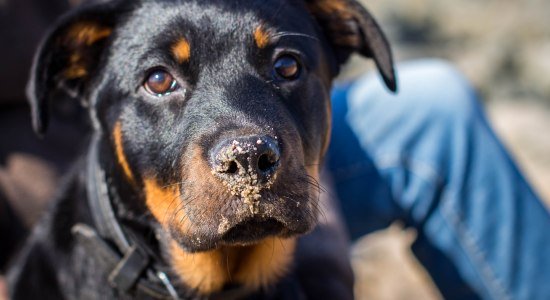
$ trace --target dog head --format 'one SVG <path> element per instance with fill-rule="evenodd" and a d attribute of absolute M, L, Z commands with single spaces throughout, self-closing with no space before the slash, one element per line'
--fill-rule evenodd
<path fill-rule="evenodd" d="M 121 178 L 137 196 L 122 200 L 129 206 L 143 208 L 162 229 L 165 235 L 164 243 L 187 283 L 204 292 L 219 289 L 224 281 L 204 283 L 204 279 L 186 278 L 185 257 L 215 261 L 221 248 L 226 255 L 243 257 L 233 249 L 250 249 L 249 257 L 260 255 L 257 245 L 269 241 L 278 245 L 267 248 L 269 253 L 281 244 L 280 264 L 284 267 L 292 250 L 291 237 L 308 232 L 316 225 L 318 210 L 318 171 L 329 142 L 331 113 L 329 93 L 332 79 L 352 52 L 373 58 L 388 87 L 394 91 L 395 81 L 390 50 L 382 32 L 364 8 L 352 0 L 268 1 L 122 1 L 116 0 L 83 6 L 62 19 L 46 39 L 37 55 L 28 91 L 31 102 L 35 129 L 42 134 L 47 127 L 47 106 L 61 97 L 71 97 L 88 107 L 94 128 L 103 137 L 102 141 L 113 163 L 111 173 Z M 249 269 L 234 272 L 245 277 L 266 277 L 258 284 L 264 284 L 279 275 L 255 274 L 268 267 L 258 266 L 253 272 Z"/>

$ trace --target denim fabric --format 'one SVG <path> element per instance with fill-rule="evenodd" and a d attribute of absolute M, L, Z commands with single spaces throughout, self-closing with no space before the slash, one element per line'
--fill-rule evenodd
<path fill-rule="evenodd" d="M 418 230 L 419 236 L 413 247 L 414 252 L 430 273 L 443 294 L 447 299 L 550 299 L 550 215 L 527 183 L 510 157 L 489 126 L 474 91 L 459 72 L 444 62 L 436 60 L 422 60 L 398 66 L 399 91 L 397 95 L 390 94 L 375 74 L 369 74 L 352 83 L 337 86 L 333 93 L 333 137 L 327 160 L 327 166 L 333 177 L 350 233 L 353 238 L 384 227 L 397 219 Z"/>

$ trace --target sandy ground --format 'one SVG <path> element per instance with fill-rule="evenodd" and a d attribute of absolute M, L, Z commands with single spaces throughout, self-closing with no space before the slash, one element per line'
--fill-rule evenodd
<path fill-rule="evenodd" d="M 442 299 L 429 276 L 411 253 L 410 246 L 416 236 L 413 229 L 404 229 L 397 224 L 393 224 L 389 229 L 377 232 L 366 236 L 356 243 L 352 251 L 352 262 L 356 276 L 356 299 L 362 299 L 405 300 L 416 299 L 428 300 L 433 299 Z M 531 102 L 523 102 L 501 101 L 488 104 L 487 112 L 496 131 L 520 166 L 525 175 L 542 198 L 546 205 L 550 208 L 550 135 L 550 109 L 540 104 Z"/>

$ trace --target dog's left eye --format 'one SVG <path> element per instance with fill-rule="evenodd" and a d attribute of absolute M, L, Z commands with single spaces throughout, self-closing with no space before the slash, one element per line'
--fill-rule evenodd
<path fill-rule="evenodd" d="M 169 73 L 163 70 L 157 70 L 150 73 L 144 84 L 145 89 L 150 93 L 156 96 L 164 96 L 169 94 L 173 92 L 179 88 L 178 84 L 174 77 Z"/>

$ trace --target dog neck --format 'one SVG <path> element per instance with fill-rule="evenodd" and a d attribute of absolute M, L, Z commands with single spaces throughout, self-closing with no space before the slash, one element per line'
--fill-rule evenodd
<path fill-rule="evenodd" d="M 295 238 L 286 239 L 271 237 L 251 246 L 226 246 L 210 251 L 195 253 L 186 252 L 173 240 L 170 246 L 170 251 L 172 266 L 185 285 L 189 286 L 205 295 L 217 292 L 229 285 L 240 285 L 250 291 L 256 291 L 274 284 L 287 272 L 291 265 L 296 241 Z"/>

